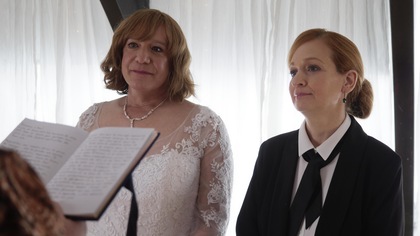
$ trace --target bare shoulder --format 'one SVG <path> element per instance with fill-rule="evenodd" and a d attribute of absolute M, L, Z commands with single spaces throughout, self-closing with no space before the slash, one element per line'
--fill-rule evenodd
<path fill-rule="evenodd" d="M 103 102 L 102 109 L 105 111 L 103 112 L 107 112 L 111 111 L 112 112 L 116 110 L 122 109 L 122 107 L 124 104 L 124 97 L 123 97 L 109 101 Z"/>
<path fill-rule="evenodd" d="M 126 126 L 125 118 L 123 115 L 124 97 L 105 102 L 103 102 L 100 114 L 97 115 L 99 115 L 98 124 L 99 122 L 99 127 L 114 126 Z"/>
<path fill-rule="evenodd" d="M 163 105 L 160 111 L 156 110 L 157 113 L 161 118 L 166 119 L 164 118 L 169 119 L 173 122 L 178 121 L 178 122 L 182 122 L 191 112 L 193 110 L 197 107 L 197 105 L 189 101 L 185 100 L 186 101 L 178 102 L 172 102 L 174 101 L 168 102 L 169 103 Z"/>
<path fill-rule="evenodd" d="M 189 111 L 198 107 L 199 107 L 199 105 L 187 100 L 183 100 L 185 101 L 179 103 L 179 106 L 188 111 Z"/>

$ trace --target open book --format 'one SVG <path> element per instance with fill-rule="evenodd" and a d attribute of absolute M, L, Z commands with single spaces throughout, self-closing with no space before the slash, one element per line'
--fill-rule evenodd
<path fill-rule="evenodd" d="M 53 200 L 59 203 L 67 217 L 75 219 L 98 220 L 102 214 L 123 184 L 127 176 L 131 173 L 153 144 L 160 134 L 152 128 L 131 128 L 113 127 L 99 128 L 89 133 L 79 128 L 59 124 L 36 121 L 26 118 L 9 134 L 0 146 L 18 151 L 21 156 L 32 165 L 41 178 Z"/>

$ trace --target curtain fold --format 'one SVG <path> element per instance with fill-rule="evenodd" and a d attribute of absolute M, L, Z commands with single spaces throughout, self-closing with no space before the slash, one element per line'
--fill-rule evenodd
<path fill-rule="evenodd" d="M 420 163 L 415 159 L 420 156 L 420 15 L 420 4 L 418 1 L 414 1 L 414 69 L 415 67 L 414 76 L 415 76 L 414 81 L 414 129 L 415 127 L 414 136 L 414 198 L 414 209 L 413 214 L 414 224 L 413 235 L 420 235 L 420 230 L 418 224 L 420 216 L 420 195 L 419 191 L 420 183 Z"/>
<path fill-rule="evenodd" d="M 81 112 L 94 102 L 110 99 L 118 95 L 104 89 L 103 76 L 99 66 L 109 47 L 113 32 L 100 2 L 95 0 L 29 0 L 1 0 L 0 5 L 0 70 L 2 74 L 1 82 L 4 89 L 0 95 L 1 103 L 0 108 L 3 112 L 1 120 L 0 135 L 1 140 L 25 117 L 46 121 L 75 125 Z"/>

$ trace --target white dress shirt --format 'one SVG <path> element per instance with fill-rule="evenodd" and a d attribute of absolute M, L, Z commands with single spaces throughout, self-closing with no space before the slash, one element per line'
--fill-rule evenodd
<path fill-rule="evenodd" d="M 349 115 L 347 115 L 344 121 L 336 131 L 325 141 L 322 144 L 315 148 L 311 142 L 306 131 L 305 124 L 305 120 L 302 124 L 299 130 L 298 141 L 298 149 L 299 159 L 298 161 L 293 190 L 293 194 L 292 199 L 293 199 L 295 195 L 301 180 L 304 172 L 307 166 L 307 162 L 303 159 L 302 155 L 307 151 L 313 148 L 319 153 L 324 160 L 326 160 L 333 150 L 339 141 L 344 135 L 350 126 L 351 122 Z M 322 183 L 322 199 L 323 203 L 324 203 L 329 187 L 332 177 L 339 157 L 338 153 L 336 157 L 327 165 L 320 170 L 321 179 Z M 305 229 L 305 219 L 303 219 L 302 225 L 299 231 L 298 236 L 315 236 L 315 231 L 319 220 L 319 216 L 308 229 Z"/>

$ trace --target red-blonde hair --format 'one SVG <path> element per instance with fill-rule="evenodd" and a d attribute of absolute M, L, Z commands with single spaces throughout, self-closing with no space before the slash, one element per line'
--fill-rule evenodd
<path fill-rule="evenodd" d="M 331 56 L 338 72 L 344 74 L 350 70 L 354 70 L 357 72 L 358 76 L 355 88 L 346 96 L 346 111 L 350 114 L 359 118 L 367 118 L 371 112 L 373 104 L 373 91 L 370 82 L 364 78 L 364 69 L 361 55 L 356 45 L 348 38 L 338 33 L 317 28 L 318 29 L 312 29 L 302 32 L 294 41 L 289 51 L 288 58 L 288 64 L 290 64 L 292 58 L 297 49 L 302 45 L 307 42 L 318 39 L 322 40 L 332 52 Z"/>

